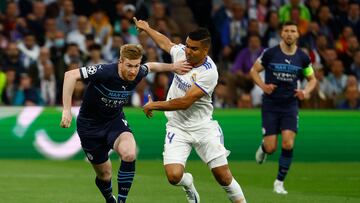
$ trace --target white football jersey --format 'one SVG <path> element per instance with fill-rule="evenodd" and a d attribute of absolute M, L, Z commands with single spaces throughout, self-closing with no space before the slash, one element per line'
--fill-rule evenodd
<path fill-rule="evenodd" d="M 167 100 L 178 98 L 184 96 L 191 86 L 195 84 L 197 86 L 203 91 L 207 94 L 205 95 L 194 103 L 188 109 L 184 110 L 170 111 L 166 111 L 165 114 L 168 120 L 167 126 L 177 127 L 184 130 L 195 130 L 201 128 L 205 124 L 212 120 L 213 107 L 212 102 L 212 94 L 216 85 L 217 85 L 218 75 L 217 68 L 215 64 L 209 56 L 207 56 L 206 61 L 202 65 L 195 67 L 190 71 L 184 75 L 179 75 L 175 73 L 173 80 L 167 95 Z M 183 44 L 179 44 L 172 47 L 170 53 L 174 62 L 186 59 L 185 52 L 185 47 Z"/>

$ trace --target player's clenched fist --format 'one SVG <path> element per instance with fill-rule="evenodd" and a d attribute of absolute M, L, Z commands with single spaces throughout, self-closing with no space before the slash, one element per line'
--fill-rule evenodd
<path fill-rule="evenodd" d="M 69 128 L 71 124 L 72 118 L 71 112 L 68 110 L 63 110 L 62 117 L 62 119 L 60 125 L 63 128 Z"/>

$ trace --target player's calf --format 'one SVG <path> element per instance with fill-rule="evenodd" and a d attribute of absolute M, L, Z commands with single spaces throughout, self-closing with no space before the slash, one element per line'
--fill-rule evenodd
<path fill-rule="evenodd" d="M 125 203 L 126 200 L 132 184 L 135 174 L 135 161 L 129 162 L 123 161 L 122 159 L 120 167 L 118 171 L 118 179 L 117 177 L 118 185 L 118 203 Z"/>
<path fill-rule="evenodd" d="M 226 186 L 222 186 L 224 190 L 225 190 L 227 194 L 229 199 L 234 203 L 246 203 L 246 199 L 245 198 L 242 190 L 240 186 L 235 179 L 233 179 L 230 185 Z"/>

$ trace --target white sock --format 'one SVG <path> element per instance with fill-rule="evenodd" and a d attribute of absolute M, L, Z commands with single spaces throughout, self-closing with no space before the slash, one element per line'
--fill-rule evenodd
<path fill-rule="evenodd" d="M 175 185 L 187 187 L 191 186 L 193 180 L 191 175 L 189 174 L 191 173 L 184 173 L 181 180 Z"/>
<path fill-rule="evenodd" d="M 244 195 L 240 186 L 234 178 L 233 177 L 231 184 L 227 186 L 222 186 L 224 190 L 225 190 L 227 194 L 229 199 L 233 202 L 235 202 L 242 199 L 241 203 L 246 203 L 246 199 L 245 199 Z"/>

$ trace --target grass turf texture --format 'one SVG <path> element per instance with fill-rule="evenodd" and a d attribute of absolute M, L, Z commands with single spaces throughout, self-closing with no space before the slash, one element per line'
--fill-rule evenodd
<path fill-rule="evenodd" d="M 360 162 L 294 162 L 285 185 L 290 194 L 283 196 L 277 195 L 272 192 L 272 186 L 277 170 L 277 162 L 270 162 L 260 165 L 247 161 L 231 161 L 230 166 L 234 175 L 241 184 L 249 203 L 268 203 L 321 202 L 360 202 Z M 0 160 L 0 202 L 13 203 L 17 202 L 30 203 L 92 203 L 104 202 L 94 183 L 94 173 L 89 164 L 82 160 L 77 160 L 58 162 L 46 160 Z M 135 181 L 129 196 L 128 203 L 149 203 L 153 202 L 162 203 L 186 203 L 185 195 L 180 187 L 174 187 L 167 183 L 160 160 L 138 160 Z M 216 203 L 229 202 L 224 191 L 218 186 L 207 167 L 200 161 L 188 161 L 187 170 L 193 174 L 196 186 L 203 203 L 216 202 Z M 117 174 L 118 161 L 113 161 L 113 174 Z M 117 190 L 116 177 L 113 177 L 114 194 Z"/>

